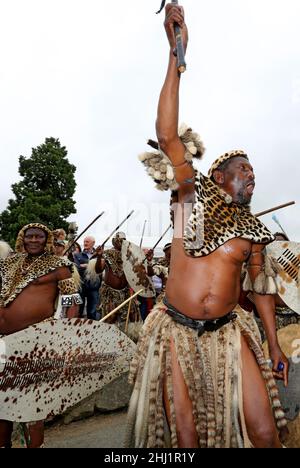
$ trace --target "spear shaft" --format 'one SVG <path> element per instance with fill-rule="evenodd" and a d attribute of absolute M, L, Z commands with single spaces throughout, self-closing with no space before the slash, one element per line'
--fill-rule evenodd
<path fill-rule="evenodd" d="M 142 248 L 143 241 L 145 232 L 146 224 L 147 224 L 147 220 L 145 220 L 143 230 L 141 239 L 140 244 L 140 248 Z"/>
<path fill-rule="evenodd" d="M 273 212 L 290 206 L 295 205 L 295 201 L 293 201 L 288 203 L 272 208 L 267 210 L 259 213 L 255 214 L 256 217 L 260 217 Z"/>
<path fill-rule="evenodd" d="M 119 224 L 107 238 L 102 244 L 101 247 L 103 248 L 105 245 L 110 239 L 119 229 L 132 215 L 134 212 L 134 210 L 132 210 L 126 218 Z"/>
<path fill-rule="evenodd" d="M 63 255 L 65 255 L 69 253 L 69 252 L 72 248 L 78 241 L 90 228 L 94 224 L 103 216 L 105 212 L 104 211 L 92 221 L 77 237 L 70 245 L 65 251 Z"/>

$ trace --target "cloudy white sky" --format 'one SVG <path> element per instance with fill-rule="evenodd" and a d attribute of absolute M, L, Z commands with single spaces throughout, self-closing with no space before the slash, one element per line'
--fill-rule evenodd
<path fill-rule="evenodd" d="M 148 220 L 145 244 L 152 245 L 168 224 L 168 195 L 155 191 L 136 155 L 147 149 L 146 140 L 155 137 L 156 106 L 167 64 L 168 48 L 162 24 L 163 16 L 155 16 L 160 0 L 101 1 L 97 0 L 0 0 L 0 33 L 1 55 L 0 78 L 0 153 L 1 157 L 0 188 L 0 211 L 6 208 L 11 192 L 11 184 L 18 180 L 18 159 L 19 155 L 30 156 L 32 148 L 42 143 L 46 137 L 55 136 L 67 147 L 70 161 L 77 166 L 77 214 L 71 217 L 82 229 L 104 209 L 107 215 L 90 231 L 100 243 L 119 220 L 135 208 L 135 216 L 124 229 L 135 243 L 139 241 L 144 220 Z M 299 186 L 300 150 L 300 45 L 299 28 L 300 0 L 208 0 L 183 0 L 190 33 L 190 42 L 187 56 L 188 70 L 182 79 L 181 98 L 181 118 L 201 134 L 207 149 L 206 156 L 200 166 L 205 173 L 215 158 L 228 150 L 241 148 L 247 151 L 256 170 L 257 184 L 253 205 L 254 213 L 294 199 L 299 204 L 276 214 L 291 238 L 300 242 L 300 190 Z M 270 215 L 262 219 L 273 231 L 278 230 Z"/>

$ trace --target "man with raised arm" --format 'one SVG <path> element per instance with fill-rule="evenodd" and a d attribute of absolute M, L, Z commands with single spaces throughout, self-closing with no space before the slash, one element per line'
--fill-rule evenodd
<path fill-rule="evenodd" d="M 281 447 L 278 432 L 285 427 L 286 422 L 278 397 L 274 376 L 283 379 L 287 386 L 288 362 L 278 344 L 275 328 L 274 309 L 274 286 L 275 263 L 264 255 L 264 247 L 274 239 L 271 233 L 249 210 L 255 184 L 254 170 L 246 154 L 240 150 L 226 153 L 213 164 L 207 177 L 195 170 L 191 161 L 193 156 L 201 157 L 203 150 L 199 137 L 188 128 L 178 131 L 179 97 L 180 77 L 177 70 L 175 47 L 174 23 L 180 24 L 185 49 L 189 40 L 182 7 L 169 4 L 166 8 L 165 27 L 170 47 L 168 72 L 161 93 L 158 107 L 157 134 L 160 151 L 141 157 L 160 189 L 177 190 L 178 203 L 174 208 L 175 233 L 172 245 L 171 264 L 164 305 L 157 305 L 146 321 L 131 368 L 131 379 L 134 386 L 128 414 L 128 429 L 125 444 L 136 447 L 204 448 L 209 447 Z M 256 306 L 265 328 L 273 364 L 273 374 L 263 355 L 258 330 L 252 315 L 235 311 L 239 298 L 242 267 L 247 262 L 246 289 L 252 290 Z"/>

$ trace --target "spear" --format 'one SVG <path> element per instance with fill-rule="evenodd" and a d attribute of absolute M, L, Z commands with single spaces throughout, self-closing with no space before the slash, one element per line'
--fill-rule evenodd
<path fill-rule="evenodd" d="M 176 50 L 173 52 L 176 54 L 177 58 L 178 71 L 182 74 L 186 71 L 186 67 L 185 54 L 182 37 L 181 29 L 179 25 L 175 23 L 174 28 L 175 32 L 176 46 Z M 162 0 L 162 3 L 160 9 L 157 13 L 158 14 L 161 12 L 165 5 L 166 1 L 167 0 Z M 178 0 L 172 0 L 171 3 L 175 5 L 178 5 Z"/>
<path fill-rule="evenodd" d="M 143 230 L 141 239 L 140 244 L 140 248 L 142 248 L 143 241 L 145 232 L 146 224 L 147 224 L 147 220 L 145 220 Z"/>
<path fill-rule="evenodd" d="M 288 203 L 272 208 L 267 210 L 259 213 L 255 214 L 256 217 L 260 217 L 267 214 L 271 213 L 275 211 L 277 211 L 286 207 L 291 206 L 295 204 L 295 201 L 293 201 Z"/>
<path fill-rule="evenodd" d="M 161 241 L 166 235 L 172 227 L 172 225 L 169 225 L 165 232 L 162 235 L 151 250 L 154 252 L 156 247 L 158 246 Z M 143 262 L 144 263 L 146 262 L 147 258 L 146 256 Z"/>
<path fill-rule="evenodd" d="M 63 255 L 65 256 L 65 255 L 69 253 L 69 252 L 72 248 L 78 241 L 90 228 L 94 224 L 103 216 L 105 212 L 104 211 L 99 215 L 84 229 L 70 245 L 65 251 Z"/>
<path fill-rule="evenodd" d="M 274 214 L 272 217 L 272 220 L 278 225 L 281 230 L 285 235 L 289 240 L 289 237 L 286 232 L 281 225 L 278 219 Z"/>
<path fill-rule="evenodd" d="M 134 210 L 132 210 L 126 218 L 119 224 L 107 238 L 102 244 L 101 246 L 103 249 L 105 245 L 110 239 L 120 228 L 132 215 L 134 212 Z"/>
<path fill-rule="evenodd" d="M 152 249 L 154 251 L 157 246 L 158 246 L 161 241 L 166 235 L 172 227 L 172 225 L 169 225 L 169 226 L 165 232 L 164 232 L 155 245 Z"/>

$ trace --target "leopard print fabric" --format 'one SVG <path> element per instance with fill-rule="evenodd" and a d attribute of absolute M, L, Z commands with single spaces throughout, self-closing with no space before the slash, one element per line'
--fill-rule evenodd
<path fill-rule="evenodd" d="M 242 150 L 236 150 L 225 153 L 221 156 L 214 162 L 209 170 L 208 175 L 209 178 L 212 179 L 214 171 L 218 169 L 222 164 L 232 158 L 238 157 L 242 157 L 248 160 L 249 162 L 249 159 L 246 153 Z"/>
<path fill-rule="evenodd" d="M 258 218 L 251 214 L 249 207 L 240 206 L 232 201 L 230 196 L 227 200 L 227 195 L 219 189 L 217 185 L 209 178 L 195 170 L 195 202 L 184 235 L 184 247 L 187 254 L 192 257 L 200 257 L 208 255 L 230 240 L 236 238 L 242 238 L 258 244 L 267 244 L 274 241 L 274 237 L 264 224 L 260 222 Z"/>
<path fill-rule="evenodd" d="M 18 295 L 29 285 L 37 279 L 50 273 L 61 267 L 67 267 L 73 272 L 73 264 L 65 258 L 56 256 L 46 252 L 33 262 L 27 269 L 26 275 L 21 273 L 28 254 L 16 254 L 4 260 L 0 261 L 1 294 L 0 297 L 0 307 L 6 307 L 15 300 Z"/>
<path fill-rule="evenodd" d="M 58 283 L 58 287 L 62 295 L 72 295 L 77 293 L 78 291 L 78 290 L 75 284 L 73 277 L 72 278 L 68 278 L 60 281 Z"/>

